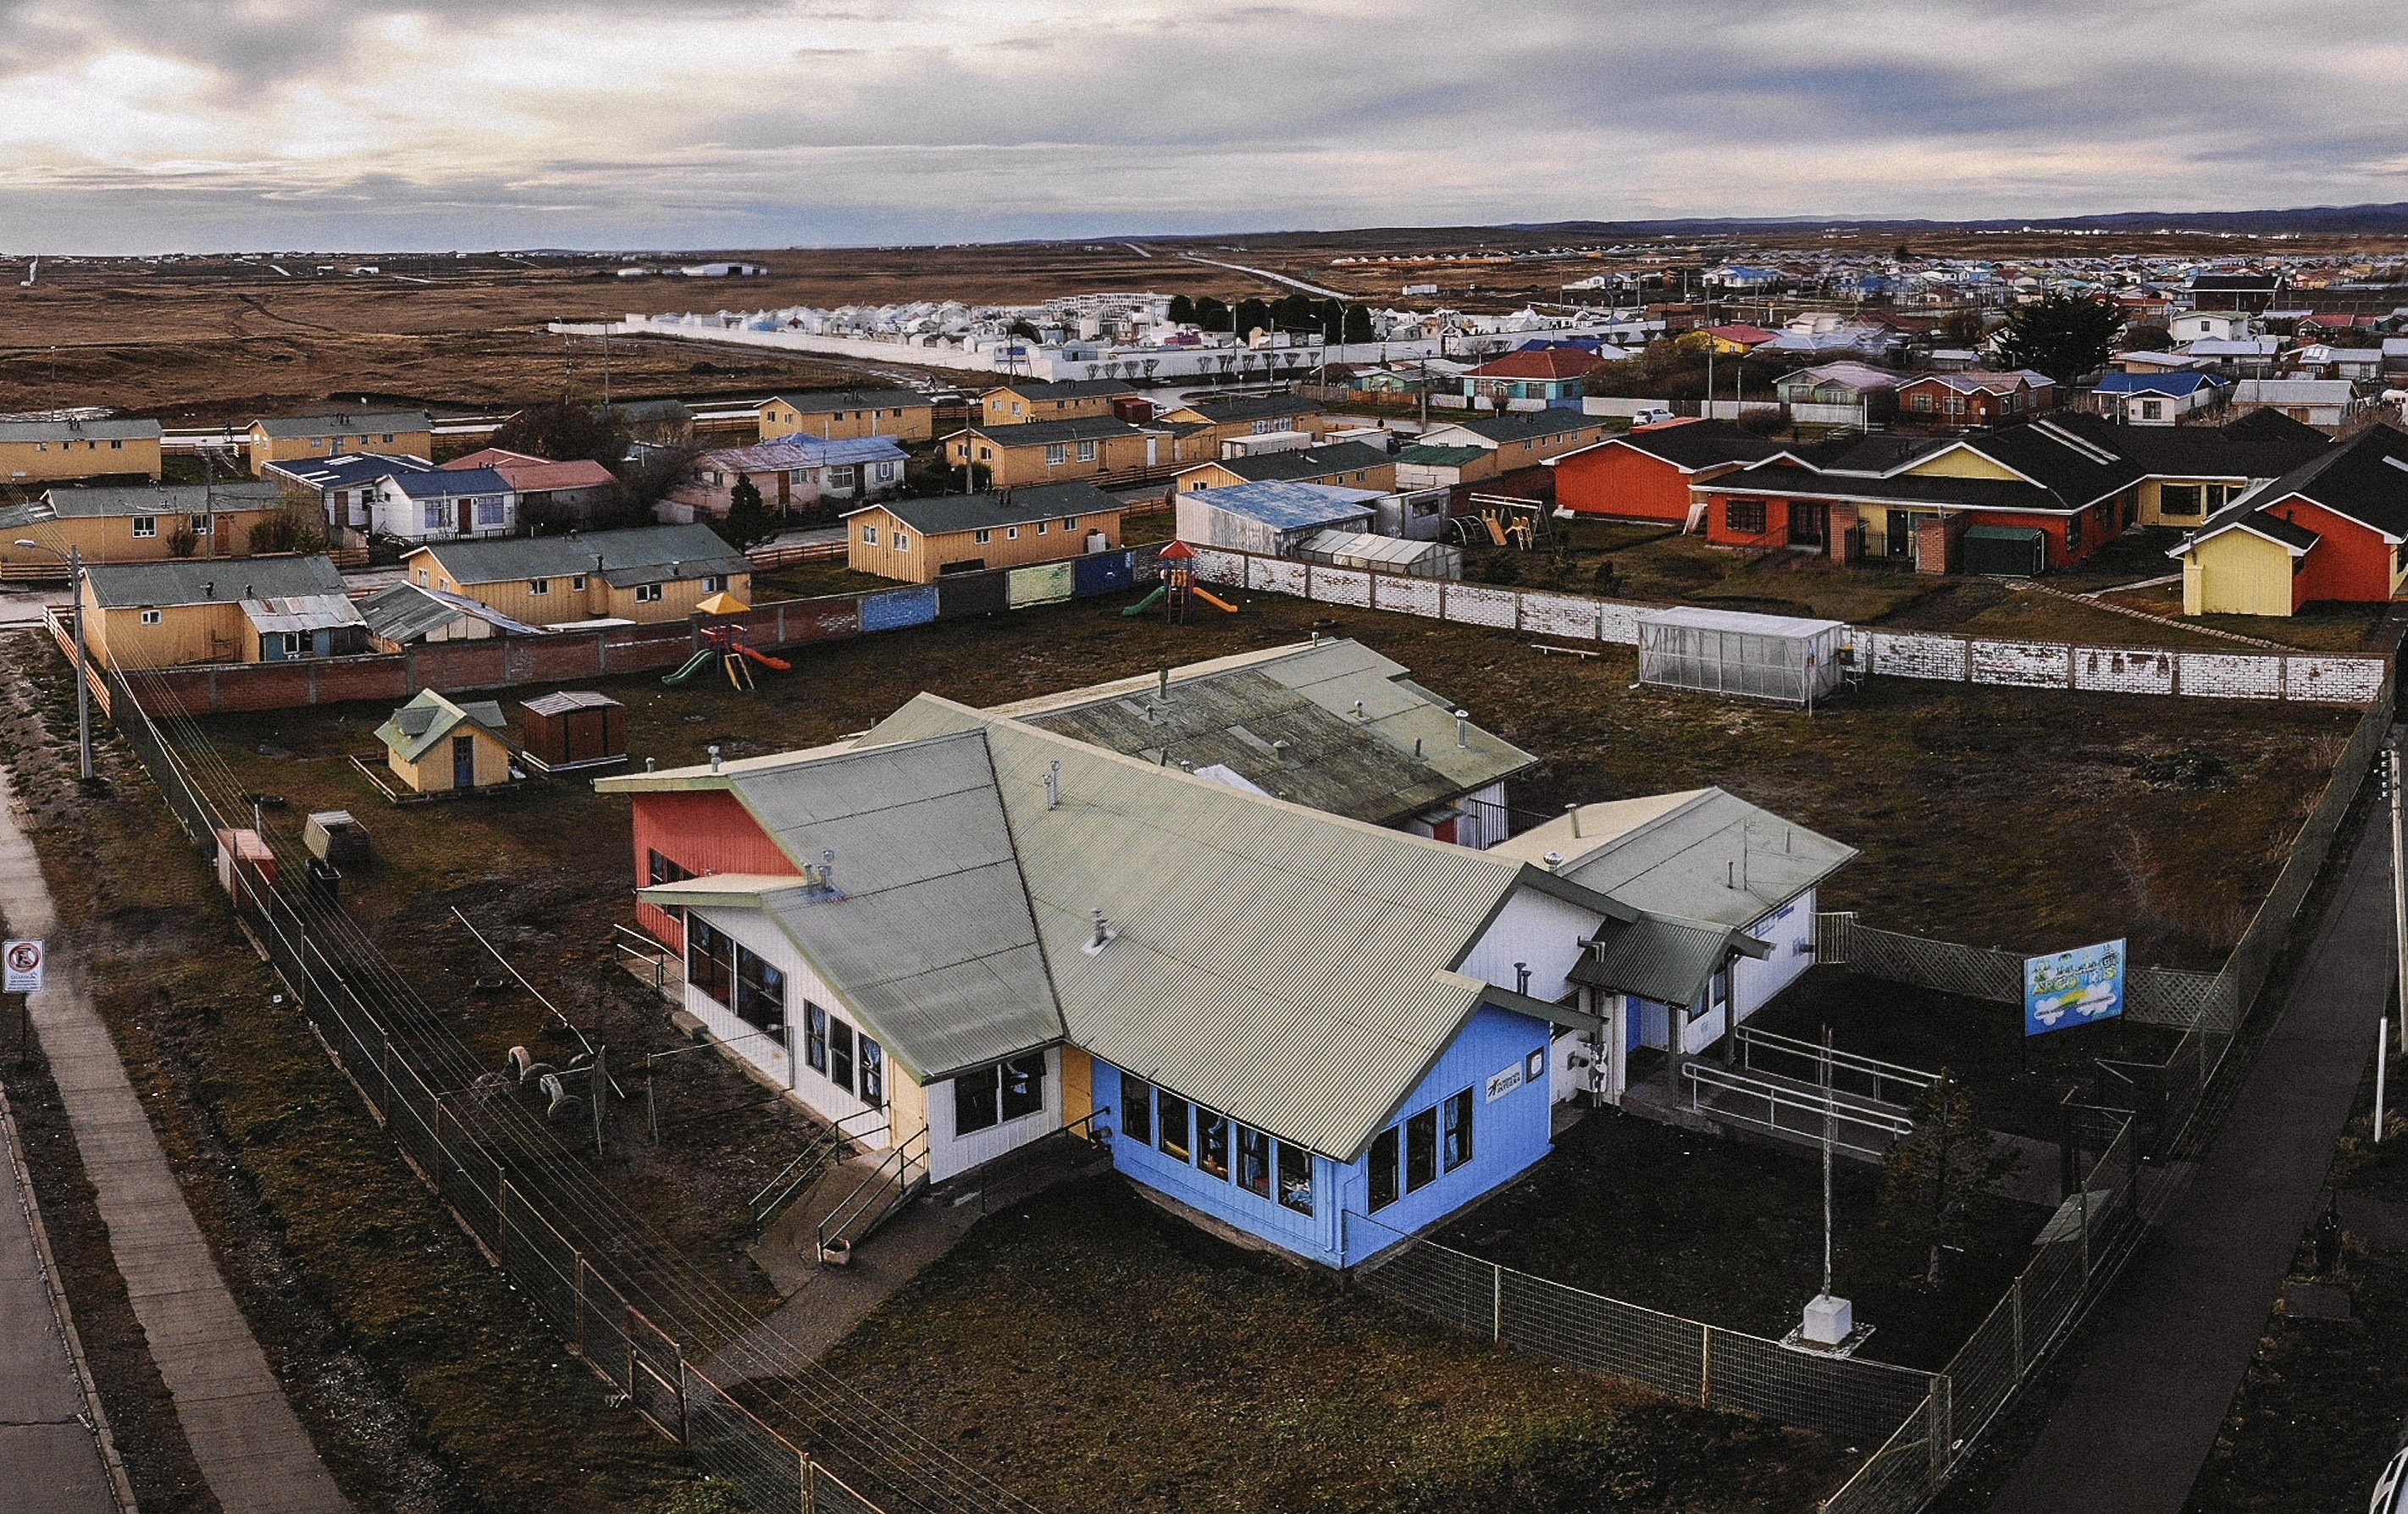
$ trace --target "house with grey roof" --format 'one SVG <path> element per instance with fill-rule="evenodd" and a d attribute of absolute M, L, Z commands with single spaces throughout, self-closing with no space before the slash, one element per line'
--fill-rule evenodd
<path fill-rule="evenodd" d="M 111 564 L 87 567 L 79 605 L 91 656 L 102 665 L 132 670 L 209 663 L 278 661 L 363 652 L 367 650 L 366 626 L 331 559 L 311 555 Z"/>
<path fill-rule="evenodd" d="M 725 592 L 744 599 L 750 593 L 751 562 L 705 525 L 682 524 L 537 536 L 434 542 L 410 550 L 402 559 L 408 583 L 469 598 L 512 621 L 534 625 L 554 625 L 596 621 L 658 621 L 682 620 L 709 596 Z"/>
<path fill-rule="evenodd" d="M 761 1076 L 887 1158 L 913 1184 L 950 1179 L 1061 1129 L 1089 1134 L 1148 1196 L 1208 1227 L 1330 1266 L 1353 1264 L 1510 1182 L 1548 1152 L 1553 1103 L 1590 1090 L 1638 995 L 1677 1007 L 1684 1026 L 1713 1014 L 1734 962 L 1773 955 L 1667 852 L 1604 869 L 1629 889 L 1717 910 L 1712 918 L 1647 908 L 1567 875 L 1563 858 L 1459 845 L 1363 820 L 1431 777 L 1454 718 L 1369 664 L 1306 650 L 1254 664 L 1303 704 L 1227 687 L 1226 669 L 987 712 L 924 694 L 862 736 L 825 748 L 598 780 L 632 801 L 639 921 L 686 964 L 680 1005 Z M 1315 683 L 1362 686 L 1367 674 L 1396 695 L 1361 722 L 1402 721 L 1392 734 L 1340 737 L 1356 710 L 1316 703 Z M 1169 747 L 1129 750 L 1152 702 Z M 1182 738 L 1221 761 L 1193 766 L 1174 754 Z"/>

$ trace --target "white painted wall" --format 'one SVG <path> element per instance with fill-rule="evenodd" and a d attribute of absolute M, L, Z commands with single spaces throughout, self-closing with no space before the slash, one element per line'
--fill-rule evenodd
<path fill-rule="evenodd" d="M 1560 1001 L 1570 986 L 1565 977 L 1580 955 L 1579 940 L 1595 936 L 1600 923 L 1599 916 L 1525 887 L 1516 891 L 1463 962 L 1461 972 L 1510 990 L 1516 987 L 1515 962 L 1527 962 L 1532 975 L 1526 992 L 1530 996 L 1550 1002 Z"/>
<path fill-rule="evenodd" d="M 1814 927 L 1817 892 L 1811 888 L 1795 900 L 1750 926 L 1746 934 L 1774 945 L 1772 956 L 1762 961 L 1742 957 L 1734 965 L 1733 1002 L 1737 1020 L 1742 1023 L 1813 964 Z"/>
<path fill-rule="evenodd" d="M 865 1114 L 869 1106 L 808 1065 L 801 1054 L 805 1001 L 817 1004 L 853 1023 L 853 1019 L 781 932 L 758 911 L 712 907 L 689 910 L 781 970 L 786 975 L 787 1036 L 781 1040 L 763 1034 L 689 982 L 685 992 L 685 1009 L 703 1021 L 711 1034 L 790 1092 L 797 1101 L 829 1122 L 850 1120 L 844 1131 L 873 1149 L 889 1145 L 889 1134 L 879 1120 L 851 1118 Z M 891 1105 L 894 1081 L 905 1076 L 889 1050 L 885 1061 Z M 853 1021 L 857 1034 L 865 1028 Z"/>
<path fill-rule="evenodd" d="M 926 1088 L 931 1181 L 942 1181 L 1062 1128 L 1061 1052 L 1059 1047 L 1047 1049 L 1043 1109 L 968 1136 L 956 1135 L 953 1088 L 951 1080 L 930 1083 Z"/>

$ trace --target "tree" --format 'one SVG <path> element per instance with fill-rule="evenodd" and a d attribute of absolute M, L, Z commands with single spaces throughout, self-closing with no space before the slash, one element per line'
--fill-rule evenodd
<path fill-rule="evenodd" d="M 690 445 L 678 447 L 648 447 L 632 455 L 618 471 L 624 497 L 615 503 L 621 514 L 631 515 L 638 521 L 651 514 L 652 507 L 678 487 L 695 480 L 703 450 Z"/>
<path fill-rule="evenodd" d="M 769 539 L 777 534 L 780 524 L 767 507 L 762 494 L 747 475 L 740 475 L 730 494 L 730 506 L 727 515 L 711 522 L 712 528 L 738 552 Z"/>
<path fill-rule="evenodd" d="M 1231 323 L 1231 311 L 1227 305 L 1216 298 L 1207 295 L 1197 300 L 1194 306 L 1193 321 L 1201 329 L 1207 331 L 1227 331 Z"/>
<path fill-rule="evenodd" d="M 1969 347 L 1978 342 L 1984 335 L 1986 323 L 1982 311 L 1974 308 L 1959 308 L 1949 311 L 1940 321 L 1938 335 L 1951 346 Z"/>
<path fill-rule="evenodd" d="M 2124 350 L 2129 351 L 2169 351 L 2176 345 L 2170 331 L 2164 326 L 2154 324 L 2134 324 L 2126 331 L 2122 344 Z"/>
<path fill-rule="evenodd" d="M 2112 354 L 2120 319 L 2112 306 L 2084 295 L 2052 293 L 2012 311 L 1999 347 L 2001 363 L 2009 368 L 2034 368 L 2065 385 L 2104 366 Z"/>
<path fill-rule="evenodd" d="M 1188 295 L 1182 293 L 1171 296 L 1167 308 L 1167 318 L 1172 324 L 1193 324 L 1197 320 L 1195 301 Z"/>
<path fill-rule="evenodd" d="M 1346 306 L 1342 340 L 1350 344 L 1369 343 L 1376 340 L 1376 336 L 1369 310 L 1363 304 Z"/>
<path fill-rule="evenodd" d="M 1235 308 L 1233 315 L 1237 335 L 1242 340 L 1256 329 L 1268 329 L 1273 322 L 1272 307 L 1261 299 L 1248 298 L 1240 302 Z"/>
<path fill-rule="evenodd" d="M 2021 1153 L 2000 1148 L 1978 1118 L 1971 1099 L 1944 1066 L 1910 1108 L 1913 1128 L 1893 1147 L 1885 1162 L 1879 1200 L 1879 1226 L 1906 1254 L 1918 1260 L 1925 1286 L 1940 1286 L 1943 1250 L 1962 1250 L 1971 1243 L 1978 1221 L 2000 1199 L 1999 1187 L 2021 1164 Z"/>
<path fill-rule="evenodd" d="M 590 460 L 616 469 L 627 454 L 630 436 L 615 417 L 599 407 L 566 400 L 525 407 L 513 415 L 492 436 L 491 447 L 559 461 Z"/>

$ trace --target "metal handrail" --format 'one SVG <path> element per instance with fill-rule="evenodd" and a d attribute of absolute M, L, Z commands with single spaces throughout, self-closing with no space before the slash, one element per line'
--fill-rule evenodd
<path fill-rule="evenodd" d="M 1751 1054 L 1759 1044 L 1771 1052 L 1800 1057 L 1818 1065 L 1828 1061 L 1835 1073 L 1843 1069 L 1870 1077 L 1874 1092 L 1870 1096 L 1883 1103 L 1895 1102 L 1881 1098 L 1884 1081 L 1904 1083 L 1919 1093 L 1938 1080 L 1936 1074 L 1742 1025 L 1732 1033 L 1735 1044 L 1740 1048 L 1742 1068 L 1755 1072 Z"/>
<path fill-rule="evenodd" d="M 1812 1089 L 1825 1096 L 1809 1099 L 1787 1086 L 1701 1063 L 1688 1063 L 1684 1071 L 1690 1087 L 1690 1106 L 1692 1112 L 1708 1112 L 1727 1118 L 1748 1119 L 1727 1109 L 1701 1110 L 1698 1103 L 1700 1083 L 1765 1101 L 1770 1109 L 1788 1108 L 1820 1119 L 1828 1117 L 1835 1127 L 1856 1125 L 1882 1133 L 1893 1140 L 1914 1128 L 1912 1119 L 1885 1107 L 1872 1107 L 1847 1102 L 1828 1091 Z M 1769 1114 L 1762 1120 L 1749 1121 L 1785 1135 L 1800 1136 L 1806 1133 L 1778 1124 Z M 1835 1131 L 1835 1142 L 1851 1150 L 1879 1156 L 1881 1149 L 1839 1139 Z"/>
<path fill-rule="evenodd" d="M 861 1234 L 865 1235 L 910 1195 L 921 1179 L 910 1177 L 913 1164 L 926 1156 L 930 1135 L 924 1127 L 901 1144 L 892 1148 L 859 1185 L 821 1221 L 814 1235 L 817 1252 L 824 1261 L 831 1238 L 845 1238 L 846 1229 L 882 1199 L 887 1199 L 886 1207 L 862 1226 Z"/>
<path fill-rule="evenodd" d="M 862 1110 L 830 1122 L 824 1122 L 797 1154 L 750 1200 L 747 1207 L 754 1213 L 756 1224 L 766 1222 L 770 1214 L 789 1201 L 804 1183 L 817 1176 L 816 1171 L 788 1179 L 810 1159 L 850 1147 L 855 1137 L 875 1134 L 876 1130 L 848 1131 L 846 1127 L 855 1121 L 889 1115 L 883 1106 Z"/>
<path fill-rule="evenodd" d="M 1098 1126 L 1098 1122 L 1114 1112 L 1111 1106 L 1101 1106 L 1093 1109 L 1087 1114 L 1074 1121 L 1066 1121 L 1062 1128 L 1062 1133 L 1075 1136 L 1083 1134 L 1092 1139 Z"/>

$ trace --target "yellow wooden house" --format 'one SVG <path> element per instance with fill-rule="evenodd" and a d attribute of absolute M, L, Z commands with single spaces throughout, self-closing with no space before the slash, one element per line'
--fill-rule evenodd
<path fill-rule="evenodd" d="M 154 479 L 160 476 L 162 426 L 154 420 L 0 421 L 0 483 L 22 485 L 75 478 L 134 475 Z"/>
<path fill-rule="evenodd" d="M 1201 462 L 1178 473 L 1175 491 L 1182 493 L 1270 480 L 1316 483 L 1384 492 L 1397 488 L 1397 460 L 1385 451 L 1362 442 L 1347 441 L 1314 447 Z"/>
<path fill-rule="evenodd" d="M 248 460 L 252 474 L 261 474 L 272 463 L 327 458 L 346 453 L 399 454 L 423 458 L 433 456 L 434 440 L 432 423 L 424 411 L 365 410 L 266 418 L 254 421 L 248 431 Z"/>
<path fill-rule="evenodd" d="M 704 524 L 682 524 L 529 537 L 504 537 L 430 543 L 404 555 L 407 581 L 416 586 L 477 601 L 510 620 L 537 626 L 610 619 L 642 622 L 682 621 L 710 595 L 725 593 L 749 600 L 752 563 Z"/>
<path fill-rule="evenodd" d="M 433 690 L 421 692 L 380 726 L 375 734 L 385 748 L 389 770 L 412 793 L 429 794 L 466 792 L 501 786 L 511 779 L 511 750 L 500 735 L 508 722 L 498 703 L 492 701 L 453 702 Z"/>
<path fill-rule="evenodd" d="M 2212 533 L 2201 533 L 2187 539 L 2178 552 L 2183 573 L 2183 613 L 2187 616 L 2216 614 L 2287 617 L 2294 612 L 2297 577 L 2303 560 L 2319 540 L 2315 534 L 2273 516 L 2249 514 Z"/>
<path fill-rule="evenodd" d="M 1139 396 L 1133 386 L 1116 378 L 1046 381 L 1016 379 L 982 393 L 979 425 L 1000 426 L 1118 415 L 1117 407 Z"/>
<path fill-rule="evenodd" d="M 1177 463 L 1179 439 L 1162 427 L 1141 427 L 1106 414 L 1068 420 L 966 428 L 947 439 L 947 459 L 955 468 L 971 462 L 987 471 L 989 483 L 1000 489 L 1086 478 L 1123 477 Z"/>
<path fill-rule="evenodd" d="M 60 559 L 73 548 L 90 564 L 165 561 L 179 557 L 206 559 L 286 550 L 288 508 L 279 487 L 249 479 L 225 484 L 56 487 L 28 503 L 0 508 L 0 579 L 62 578 L 67 571 Z M 315 523 L 305 513 L 296 528 L 313 536 Z"/>
<path fill-rule="evenodd" d="M 766 441 L 800 434 L 832 440 L 883 436 L 904 443 L 928 440 L 934 436 L 934 401 L 928 396 L 907 389 L 808 392 L 769 396 L 756 407 L 759 440 Z"/>
<path fill-rule="evenodd" d="M 854 570 L 915 583 L 926 583 L 947 573 L 1050 562 L 1119 548 L 1125 503 L 1090 483 L 1072 481 L 983 493 L 891 500 L 847 513 L 848 564 Z"/>
<path fill-rule="evenodd" d="M 347 596 L 342 578 L 327 556 L 303 556 L 103 564 L 88 569 L 80 602 L 90 656 L 100 665 L 136 668 L 237 662 L 273 662 L 368 651 L 366 624 Z"/>

